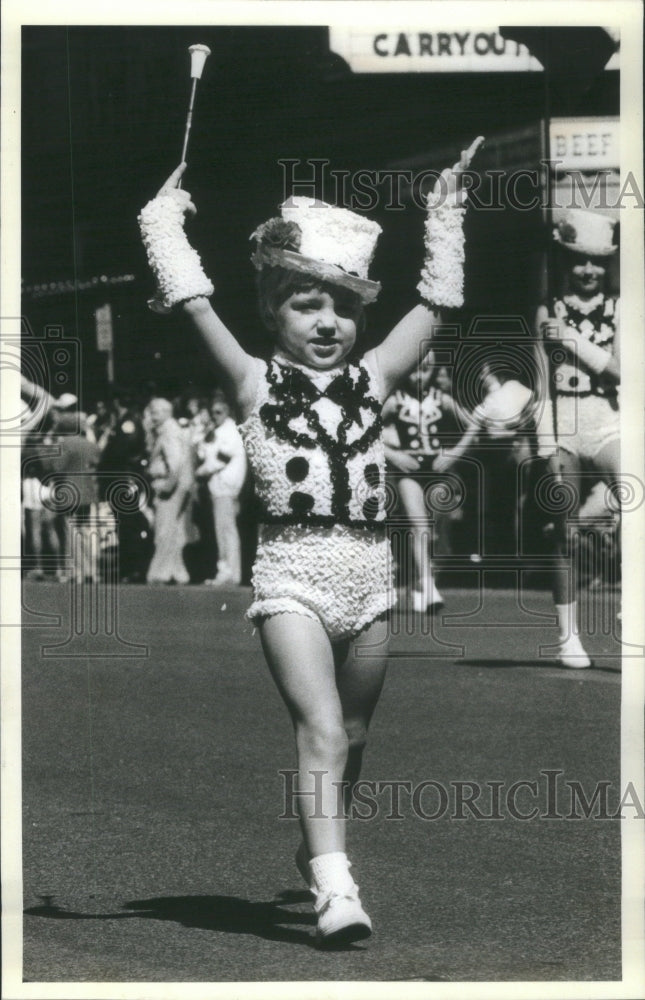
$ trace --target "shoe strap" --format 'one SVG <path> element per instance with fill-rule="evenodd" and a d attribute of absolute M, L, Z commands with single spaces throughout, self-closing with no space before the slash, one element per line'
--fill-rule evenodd
<path fill-rule="evenodd" d="M 352 902 L 359 902 L 358 894 L 359 886 L 354 883 L 353 889 L 343 892 L 338 892 L 330 890 L 317 894 L 314 904 L 314 912 L 319 913 L 335 899 L 346 899 Z"/>

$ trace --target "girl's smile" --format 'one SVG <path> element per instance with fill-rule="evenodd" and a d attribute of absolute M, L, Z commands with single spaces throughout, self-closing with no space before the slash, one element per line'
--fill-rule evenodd
<path fill-rule="evenodd" d="M 277 340 L 282 350 L 294 360 L 322 370 L 334 367 L 343 361 L 355 346 L 360 307 L 341 290 L 326 291 L 316 287 L 309 290 L 296 292 L 289 296 L 274 312 L 277 329 Z"/>
<path fill-rule="evenodd" d="M 572 290 L 583 296 L 590 297 L 601 290 L 606 272 L 606 268 L 596 260 L 588 259 L 586 261 L 582 261 L 575 264 L 571 267 L 570 278 L 570 282 Z"/>

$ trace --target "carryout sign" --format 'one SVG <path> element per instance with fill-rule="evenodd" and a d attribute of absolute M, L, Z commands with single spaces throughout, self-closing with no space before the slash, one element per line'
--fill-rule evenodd
<path fill-rule="evenodd" d="M 341 26 L 329 27 L 330 49 L 345 60 L 353 71 L 358 73 L 387 72 L 475 72 L 543 71 L 543 66 L 522 43 L 503 38 L 496 27 L 471 29 L 434 31 L 415 28 L 381 29 Z M 604 69 L 619 69 L 619 53 L 616 51 Z"/>
<path fill-rule="evenodd" d="M 497 29 L 438 31 L 411 30 L 383 31 L 344 27 L 330 27 L 330 49 L 345 60 L 354 72 L 437 72 L 542 71 L 542 64 L 520 43 L 503 38 Z"/>

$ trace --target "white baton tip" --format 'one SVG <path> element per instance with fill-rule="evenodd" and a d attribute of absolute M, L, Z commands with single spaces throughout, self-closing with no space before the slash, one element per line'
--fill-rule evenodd
<path fill-rule="evenodd" d="M 196 78 L 200 80 L 205 62 L 211 51 L 208 46 L 201 44 L 196 44 L 189 47 L 189 51 L 191 55 L 191 78 Z"/>

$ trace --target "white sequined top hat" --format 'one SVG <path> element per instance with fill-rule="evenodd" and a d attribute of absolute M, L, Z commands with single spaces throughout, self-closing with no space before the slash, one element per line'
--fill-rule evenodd
<path fill-rule="evenodd" d="M 333 206 L 319 200 L 293 196 L 280 207 L 281 217 L 272 218 L 255 230 L 251 237 L 257 243 L 251 260 L 258 271 L 265 265 L 280 266 L 313 275 L 324 281 L 345 287 L 357 293 L 365 304 L 375 300 L 381 288 L 380 283 L 368 279 L 368 270 L 382 229 L 378 224 L 346 209 Z"/>
<path fill-rule="evenodd" d="M 603 257 L 610 256 L 617 250 L 617 246 L 614 242 L 614 230 L 615 222 L 609 216 L 582 209 L 569 209 L 556 224 L 553 233 L 554 240 L 569 250 L 594 257 Z"/>

